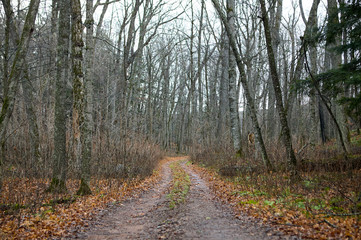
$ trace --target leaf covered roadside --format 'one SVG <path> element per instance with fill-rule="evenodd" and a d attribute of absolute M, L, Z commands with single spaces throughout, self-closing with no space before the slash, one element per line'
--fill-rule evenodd
<path fill-rule="evenodd" d="M 8 179 L 3 186 L 12 186 L 4 189 L 1 198 L 1 202 L 2 206 L 9 205 L 8 197 L 18 199 L 17 203 L 12 204 L 11 209 L 2 208 L 0 212 L 0 239 L 45 239 L 69 236 L 87 227 L 92 219 L 104 209 L 111 205 L 117 204 L 129 196 L 133 196 L 153 186 L 161 177 L 158 168 L 151 176 L 143 180 L 135 179 L 128 181 L 122 181 L 113 179 L 97 180 L 93 179 L 91 183 L 93 195 L 87 196 L 78 196 L 74 195 L 77 189 L 79 182 L 78 180 L 70 180 L 66 183 L 70 194 L 57 195 L 44 193 L 49 183 L 49 180 L 35 179 Z M 41 205 L 37 207 L 31 205 L 37 199 L 30 199 L 35 198 L 41 199 Z M 163 159 L 159 165 L 160 166 L 171 159 Z M 14 185 L 9 184 L 9 181 L 19 181 Z M 19 198 L 27 195 L 27 198 L 19 199 Z"/>
<path fill-rule="evenodd" d="M 252 185 L 244 185 L 237 183 L 237 179 L 230 179 L 222 178 L 216 171 L 199 166 L 193 164 L 193 169 L 201 176 L 208 181 L 211 188 L 217 197 L 221 200 L 231 205 L 239 216 L 245 213 L 258 219 L 264 223 L 272 225 L 287 234 L 292 235 L 296 235 L 306 239 L 361 239 L 361 218 L 359 214 L 331 214 L 327 207 L 335 205 L 333 196 L 333 189 L 329 189 L 323 200 L 316 196 L 316 192 L 301 192 L 298 194 L 293 193 L 289 188 L 277 194 L 270 194 L 265 191 L 261 191 Z M 273 173 L 273 176 L 281 178 L 280 173 Z"/>

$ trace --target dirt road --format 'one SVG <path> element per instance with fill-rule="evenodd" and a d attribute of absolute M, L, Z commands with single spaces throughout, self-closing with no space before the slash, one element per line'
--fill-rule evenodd
<path fill-rule="evenodd" d="M 184 159 L 181 165 L 189 175 L 191 180 L 191 186 L 185 202 L 172 209 L 169 208 L 169 203 L 166 196 L 172 179 L 172 173 L 169 166 L 170 161 L 162 166 L 162 180 L 150 190 L 133 199 L 129 199 L 124 202 L 120 206 L 113 209 L 107 214 L 95 222 L 88 232 L 78 235 L 78 238 L 85 239 L 220 239 L 224 240 L 229 239 L 289 239 L 269 227 L 260 225 L 253 219 L 246 216 L 235 218 L 232 210 L 215 199 L 206 182 L 197 175 L 190 167 L 186 165 L 186 159 Z"/>

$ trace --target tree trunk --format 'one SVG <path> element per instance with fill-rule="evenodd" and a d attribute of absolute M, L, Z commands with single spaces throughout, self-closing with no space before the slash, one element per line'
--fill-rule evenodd
<path fill-rule="evenodd" d="M 91 144 L 91 129 L 90 120 L 87 116 L 86 110 L 87 112 L 88 99 L 86 96 L 87 90 L 84 82 L 84 78 L 82 66 L 83 62 L 83 49 L 84 45 L 82 37 L 82 21 L 80 0 L 72 0 L 72 64 L 73 86 L 73 128 L 75 152 L 75 157 L 81 161 L 81 181 L 79 190 L 77 192 L 78 195 L 87 195 L 92 193 L 89 187 L 90 175 Z"/>
<path fill-rule="evenodd" d="M 241 58 L 239 52 L 233 33 L 232 35 L 232 30 L 228 24 L 226 16 L 222 10 L 218 1 L 216 0 L 212 0 L 212 4 L 213 3 L 226 29 L 226 30 L 234 56 L 235 56 L 238 69 L 240 73 L 240 77 L 241 81 L 247 101 L 247 106 L 249 109 L 253 125 L 256 138 L 260 147 L 261 152 L 264 163 L 268 170 L 272 170 L 273 166 L 269 160 L 267 152 L 264 143 L 260 127 L 258 121 L 254 101 L 251 95 L 247 81 L 246 77 L 243 63 Z"/>
<path fill-rule="evenodd" d="M 93 0 L 86 0 L 86 19 L 84 24 L 86 28 L 86 37 L 85 66 L 85 70 L 84 81 L 86 104 L 85 117 L 87 122 L 89 122 L 90 139 L 92 136 L 94 126 L 93 119 L 93 84 L 94 68 L 93 63 L 94 59 L 95 41 L 93 36 L 94 28 L 94 22 L 93 15 L 94 11 L 93 4 Z"/>
<path fill-rule="evenodd" d="M 31 35 L 34 30 L 35 21 L 39 6 L 40 0 L 30 0 L 29 8 L 21 35 L 17 45 L 17 48 L 12 66 L 8 75 L 7 79 L 4 79 L 4 86 L 6 85 L 6 90 L 3 96 L 3 103 L 1 107 L 0 118 L 0 145 L 1 143 L 0 152 L 0 190 L 1 192 L 2 174 L 2 167 L 4 159 L 5 154 L 4 149 L 6 138 L 6 130 L 10 120 L 14 107 L 17 89 L 18 89 L 18 85 L 24 64 L 25 64 L 26 56 L 29 46 Z M 4 8 L 8 8 L 11 9 L 10 1 L 2 0 Z"/>
<path fill-rule="evenodd" d="M 336 117 L 331 108 L 327 103 L 327 101 L 324 96 L 323 96 L 311 71 L 308 62 L 306 57 L 306 65 L 308 72 L 310 75 L 312 82 L 327 110 L 330 115 L 331 119 L 335 125 L 336 127 L 336 135 L 337 133 L 340 140 L 341 148 L 343 151 L 344 156 L 345 160 L 348 160 L 348 155 L 347 157 L 348 152 L 344 141 L 342 131 L 340 126 L 337 121 Z"/>
<path fill-rule="evenodd" d="M 278 111 L 282 130 L 282 135 L 286 149 L 288 162 L 290 169 L 292 178 L 297 175 L 297 171 L 296 166 L 297 166 L 297 162 L 292 146 L 292 141 L 290 132 L 288 124 L 287 115 L 283 105 L 282 93 L 281 91 L 279 78 L 276 65 L 275 58 L 272 45 L 272 41 L 271 34 L 269 26 L 268 16 L 264 0 L 260 0 L 262 15 L 262 17 L 264 28 L 266 40 L 266 44 L 267 50 L 271 76 L 275 95 L 276 101 L 276 107 Z"/>
<path fill-rule="evenodd" d="M 201 0 L 201 13 L 199 21 L 198 41 L 197 52 L 197 68 L 198 88 L 198 112 L 199 122 L 202 123 L 203 119 L 203 102 L 202 83 L 202 71 L 201 56 L 202 42 L 203 24 L 203 20 L 205 0 Z M 200 127 L 201 129 L 202 139 L 204 138 L 203 133 L 203 124 L 201 124 Z"/>
<path fill-rule="evenodd" d="M 162 71 L 163 78 L 162 97 L 162 126 L 162 144 L 165 150 L 168 146 L 169 131 L 168 130 L 168 112 L 169 94 L 170 74 L 169 67 L 170 69 L 170 58 L 169 53 L 166 53 L 164 57 L 163 56 Z"/>
<path fill-rule="evenodd" d="M 314 13 L 314 16 L 310 17 L 310 26 L 312 26 L 310 30 L 310 40 L 309 40 L 311 44 L 310 47 L 310 53 L 311 71 L 312 75 L 316 75 L 317 73 L 317 49 L 316 45 L 315 36 L 317 33 L 313 30 L 318 28 L 317 27 L 317 11 L 315 12 L 310 12 L 310 15 Z M 310 121 L 311 119 L 310 126 L 311 124 L 310 131 L 310 141 L 313 145 L 317 143 L 317 126 L 316 103 L 316 91 L 314 87 L 312 87 L 310 91 Z"/>
<path fill-rule="evenodd" d="M 278 55 L 280 40 L 280 28 L 282 17 L 282 0 L 277 0 L 272 8 L 272 13 L 275 14 L 272 24 L 270 25 L 272 41 L 272 46 L 274 53 L 275 56 L 279 56 Z M 267 134 L 270 140 L 274 138 L 278 128 L 276 127 L 274 123 L 274 119 L 276 118 L 275 113 L 275 100 L 276 102 L 274 90 L 271 86 L 268 91 L 269 91 L 267 118 Z M 273 85 L 272 84 L 272 79 L 270 75 L 268 79 L 269 83 L 269 86 Z M 261 25 L 260 27 L 260 32 L 261 30 Z"/>
<path fill-rule="evenodd" d="M 66 177 L 68 164 L 67 160 L 66 143 L 66 123 L 68 118 L 67 113 L 67 103 L 70 99 L 67 99 L 68 93 L 67 81 L 69 74 L 68 70 L 69 66 L 69 50 L 70 22 L 70 0 L 58 1 L 59 13 L 59 20 L 57 50 L 57 68 L 56 75 L 55 98 L 54 143 L 53 166 L 53 177 L 50 185 L 48 189 L 49 192 L 66 192 Z"/>
<path fill-rule="evenodd" d="M 28 65 L 26 59 L 23 64 L 22 74 L 23 76 L 21 83 L 24 93 L 25 108 L 28 121 L 29 125 L 30 145 L 31 157 L 31 165 L 34 174 L 38 172 L 36 168 L 39 166 L 40 154 L 40 145 L 39 132 L 36 115 L 33 104 L 34 104 L 33 97 L 33 87 L 31 83 L 30 75 Z M 13 30 L 12 34 L 8 33 L 12 41 L 15 46 L 20 42 L 20 38 L 18 28 L 15 20 L 13 16 L 13 11 L 10 3 L 6 6 L 5 10 L 9 27 Z M 6 84 L 7 77 L 7 64 L 4 60 L 4 95 L 6 95 L 8 91 Z M 8 47 L 5 47 L 5 59 L 7 59 L 7 51 Z"/>
<path fill-rule="evenodd" d="M 229 86 L 229 98 L 230 120 L 230 127 L 233 144 L 235 150 L 240 154 L 242 153 L 240 132 L 238 102 L 237 85 L 236 63 L 235 58 L 233 53 L 232 55 L 232 49 L 227 45 L 227 49 L 229 52 L 229 66 L 228 70 Z M 227 8 L 228 22 L 232 36 L 232 38 L 235 38 L 235 0 L 227 0 Z"/>
<path fill-rule="evenodd" d="M 216 137 L 223 140 L 227 135 L 226 134 L 226 130 L 227 122 L 229 114 L 229 96 L 228 98 L 229 93 L 228 89 L 229 83 L 228 84 L 229 79 L 228 74 L 230 73 L 228 72 L 229 66 L 229 53 L 227 47 L 228 45 L 229 47 L 228 41 L 228 37 L 227 37 L 225 32 L 223 38 L 221 45 L 221 51 L 220 55 L 221 61 L 221 71 L 220 82 L 219 105 L 218 120 L 218 124 L 216 133 Z"/>
<path fill-rule="evenodd" d="M 22 81 L 22 86 L 24 93 L 25 108 L 29 125 L 30 144 L 31 160 L 32 171 L 36 176 L 39 172 L 40 162 L 40 147 L 39 128 L 38 126 L 36 112 L 34 108 L 34 100 L 33 95 L 34 89 L 31 83 L 30 75 L 27 64 L 25 63 L 23 68 L 24 74 L 24 78 Z"/>
<path fill-rule="evenodd" d="M 342 33 L 340 33 L 335 36 L 331 38 L 326 38 L 325 62 L 325 66 L 326 70 L 335 69 L 341 65 L 342 61 L 342 54 L 337 52 L 332 49 L 336 46 L 339 46 L 341 43 L 341 39 Z M 349 130 L 347 126 L 347 121 L 346 112 L 343 105 L 339 105 L 335 100 L 332 101 L 336 111 L 334 114 L 336 115 L 336 119 L 340 127 L 342 134 L 342 138 L 336 134 L 338 146 L 342 149 L 343 144 L 348 151 L 349 147 Z M 328 6 L 327 8 L 328 22 L 329 25 L 338 24 L 339 22 L 337 4 L 337 0 L 327 0 Z M 336 100 L 345 95 L 342 92 L 341 96 L 337 96 Z M 345 87 L 339 86 L 343 88 Z"/>
<path fill-rule="evenodd" d="M 312 26 L 314 25 L 313 23 L 318 20 L 313 18 L 316 16 L 317 18 L 317 14 L 318 6 L 321 0 L 313 0 L 307 23 L 305 23 L 306 27 L 305 26 L 304 36 L 302 39 L 302 44 L 298 52 L 299 56 L 298 55 L 296 66 L 294 71 L 291 75 L 291 85 L 295 84 L 297 80 L 299 80 L 301 76 L 302 71 L 305 59 L 304 50 L 307 46 L 306 47 L 305 40 L 310 38 L 308 36 L 312 31 Z M 288 101 L 286 104 L 286 109 L 289 117 L 291 117 L 293 108 L 294 102 L 296 98 L 296 91 L 290 91 L 288 98 L 287 97 Z"/>
<path fill-rule="evenodd" d="M 190 50 L 189 48 L 190 56 L 189 71 L 190 85 L 191 83 L 190 90 L 190 114 L 188 119 L 189 123 L 189 131 L 190 135 L 188 135 L 188 139 L 191 145 L 194 141 L 194 137 L 196 137 L 195 130 L 196 130 L 196 126 L 195 126 L 197 118 L 197 107 L 196 84 L 196 80 L 197 80 L 194 75 L 194 53 L 193 49 L 194 45 L 194 36 L 195 38 L 194 29 L 194 16 L 193 1 L 191 0 L 191 25 L 190 46 Z"/>

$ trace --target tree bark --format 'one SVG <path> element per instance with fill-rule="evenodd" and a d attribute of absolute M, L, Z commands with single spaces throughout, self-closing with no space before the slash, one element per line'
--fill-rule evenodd
<path fill-rule="evenodd" d="M 317 73 L 317 49 L 316 45 L 315 36 L 318 33 L 314 30 L 317 29 L 317 11 L 313 11 L 315 12 L 310 12 L 309 24 L 311 27 L 309 35 L 310 48 L 309 49 L 310 54 L 311 70 L 312 75 L 316 75 Z M 310 91 L 310 121 L 311 119 L 310 126 L 311 124 L 310 131 L 310 140 L 311 144 L 315 145 L 317 142 L 317 123 L 316 106 L 317 100 L 316 95 L 316 91 L 314 87 L 312 87 Z"/>
<path fill-rule="evenodd" d="M 39 7 L 40 0 L 30 0 L 29 8 L 21 35 L 17 45 L 17 48 L 10 72 L 7 79 L 5 79 L 5 82 L 7 90 L 4 92 L 3 99 L 3 103 L 1 107 L 0 118 L 0 152 L 0 190 L 1 192 L 2 174 L 2 167 L 5 154 L 4 149 L 6 138 L 6 130 L 10 120 L 14 107 L 16 95 L 18 88 L 19 81 L 22 73 L 22 69 L 24 65 L 26 60 L 26 56 L 29 46 L 30 39 L 32 34 L 34 30 L 35 21 L 36 17 Z M 10 7 L 10 1 L 2 0 L 4 8 Z"/>
<path fill-rule="evenodd" d="M 88 104 L 88 99 L 86 96 L 87 90 L 85 85 L 82 65 L 83 63 L 83 51 L 84 43 L 82 37 L 82 21 L 80 0 L 72 0 L 72 63 L 73 85 L 73 131 L 74 137 L 75 157 L 81 161 L 81 181 L 79 190 L 77 192 L 78 195 L 87 195 L 92 193 L 89 186 L 90 176 L 91 144 L 91 129 L 90 120 L 87 116 Z"/>
<path fill-rule="evenodd" d="M 311 78 L 313 84 L 316 90 L 324 104 L 330 116 L 336 127 L 336 135 L 337 133 L 340 140 L 341 148 L 342 148 L 345 160 L 348 160 L 348 155 L 347 157 L 348 152 L 344 141 L 342 131 L 340 126 L 337 121 L 336 117 L 331 108 L 327 103 L 327 101 L 324 96 L 323 96 L 321 91 L 317 84 L 317 83 L 313 75 L 308 63 L 307 58 L 306 59 L 306 66 Z"/>
<path fill-rule="evenodd" d="M 66 123 L 68 118 L 67 113 L 67 104 L 70 100 L 66 98 L 69 96 L 68 92 L 67 81 L 69 74 L 68 70 L 69 66 L 69 50 L 70 22 L 70 0 L 63 0 L 58 2 L 59 12 L 59 18 L 57 50 L 57 63 L 55 93 L 55 101 L 54 142 L 53 167 L 53 175 L 51 183 L 48 189 L 49 192 L 66 192 L 66 179 L 68 163 L 67 161 L 66 140 Z"/>
<path fill-rule="evenodd" d="M 23 64 L 22 75 L 22 79 L 20 80 L 24 94 L 25 108 L 28 121 L 29 125 L 30 145 L 31 159 L 31 164 L 33 173 L 37 173 L 36 169 L 39 165 L 40 155 L 40 146 L 39 131 L 36 114 L 34 109 L 33 92 L 33 87 L 31 83 L 30 75 L 27 61 L 25 60 Z M 15 46 L 20 42 L 20 38 L 18 28 L 15 20 L 13 16 L 13 10 L 10 3 L 7 4 L 5 10 L 7 18 L 7 23 L 10 28 L 13 29 L 12 34 L 8 33 L 12 41 Z M 4 61 L 4 95 L 6 95 L 8 91 L 7 86 L 7 66 L 8 62 Z M 8 46 L 5 46 L 5 59 L 7 59 L 8 53 L 6 53 L 8 50 Z M 9 44 L 7 39 L 5 45 Z"/>
<path fill-rule="evenodd" d="M 203 122 L 203 101 L 202 82 L 202 68 L 201 57 L 202 43 L 203 23 L 204 8 L 205 2 L 204 0 L 201 0 L 201 13 L 199 21 L 198 41 L 197 52 L 197 69 L 198 89 L 198 112 L 199 122 Z M 201 124 L 200 129 L 201 127 L 202 139 L 204 138 L 203 133 L 203 124 Z"/>
<path fill-rule="evenodd" d="M 233 53 L 232 55 L 232 49 L 227 45 L 227 49 L 229 52 L 229 66 L 228 70 L 229 86 L 229 98 L 230 120 L 230 127 L 233 145 L 235 150 L 240 154 L 242 153 L 241 144 L 240 130 L 239 121 L 238 96 L 237 91 L 237 82 L 236 63 L 235 58 Z M 232 36 L 232 38 L 235 38 L 235 0 L 227 0 L 227 8 L 228 22 Z"/>
<path fill-rule="evenodd" d="M 314 0 L 310 11 L 307 23 L 305 23 L 306 27 L 305 28 L 304 35 L 302 39 L 302 43 L 300 48 L 298 52 L 299 56 L 298 55 L 296 66 L 294 71 L 291 75 L 291 82 L 290 80 L 291 85 L 295 84 L 296 81 L 300 79 L 305 59 L 304 50 L 306 46 L 305 44 L 305 40 L 308 39 L 312 29 L 313 23 L 318 20 L 313 18 L 316 16 L 317 18 L 317 14 L 318 6 L 321 0 Z M 296 91 L 290 91 L 288 98 L 287 97 L 288 101 L 286 104 L 286 108 L 288 116 L 292 116 L 292 113 L 294 102 L 296 98 Z"/>
<path fill-rule="evenodd" d="M 267 152 L 264 143 L 260 127 L 258 121 L 254 101 L 251 95 L 248 85 L 246 77 L 243 63 L 241 59 L 234 35 L 232 34 L 232 30 L 228 24 L 226 16 L 222 10 L 218 1 L 216 0 L 211 0 L 222 21 L 227 33 L 233 53 L 236 59 L 237 66 L 240 73 L 240 77 L 241 81 L 247 101 L 247 106 L 249 109 L 251 117 L 255 132 L 256 138 L 260 147 L 261 152 L 264 163 L 268 170 L 273 170 L 273 166 L 269 160 Z"/>
<path fill-rule="evenodd" d="M 86 106 L 85 117 L 89 123 L 90 138 L 92 136 L 94 124 L 93 123 L 93 87 L 94 65 L 93 67 L 94 58 L 95 42 L 93 34 L 94 34 L 94 25 L 93 12 L 94 14 L 93 0 L 86 0 L 86 18 L 84 24 L 86 28 L 86 38 L 85 42 L 86 46 L 85 50 L 85 66 L 84 85 L 86 96 L 85 94 L 86 102 Z"/>
<path fill-rule="evenodd" d="M 216 137 L 223 140 L 227 136 L 226 131 L 226 126 L 228 126 L 229 112 L 229 89 L 228 91 L 229 82 L 228 84 L 229 79 L 228 75 L 229 63 L 229 52 L 227 46 L 229 47 L 228 41 L 228 37 L 226 36 L 224 31 L 223 35 L 224 35 L 222 40 L 220 54 L 221 67 L 220 84 L 219 102 L 218 121 L 217 129 L 216 133 Z"/>
<path fill-rule="evenodd" d="M 342 33 L 337 34 L 337 35 L 330 38 L 326 38 L 325 61 L 325 66 L 326 70 L 335 69 L 341 65 L 342 61 L 342 54 L 337 52 L 332 49 L 336 46 L 339 46 L 341 43 L 341 39 Z M 348 152 L 350 143 L 348 138 L 349 134 L 349 130 L 347 126 L 347 121 L 346 112 L 343 105 L 339 105 L 335 100 L 331 100 L 335 106 L 336 113 L 334 114 L 339 126 L 342 133 L 342 137 L 338 136 L 337 139 L 338 146 L 342 149 L 344 145 Z M 339 23 L 337 3 L 336 0 L 327 0 L 327 5 L 328 25 L 337 24 Z M 336 100 L 341 97 L 337 95 Z M 340 96 L 344 96 L 343 92 Z M 343 88 L 345 86 L 339 86 Z"/>
<path fill-rule="evenodd" d="M 260 0 L 262 15 L 262 19 L 264 27 L 269 64 L 272 81 L 275 94 L 276 101 L 276 105 L 279 115 L 282 131 L 282 135 L 284 142 L 285 147 L 286 147 L 288 163 L 291 171 L 291 176 L 294 177 L 297 175 L 297 161 L 293 149 L 291 136 L 288 124 L 287 115 L 283 105 L 283 101 L 279 78 L 276 65 L 272 44 L 271 32 L 270 32 L 268 16 L 264 0 Z"/>

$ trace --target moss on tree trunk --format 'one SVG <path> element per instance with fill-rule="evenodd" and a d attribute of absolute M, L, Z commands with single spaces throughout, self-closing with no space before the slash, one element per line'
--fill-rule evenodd
<path fill-rule="evenodd" d="M 46 191 L 46 192 L 57 193 L 65 193 L 67 192 L 67 188 L 66 187 L 65 181 L 59 179 L 54 177 L 51 182 L 50 185 Z"/>
<path fill-rule="evenodd" d="M 77 195 L 79 195 L 83 196 L 92 194 L 91 190 L 87 183 L 88 182 L 83 179 L 81 179 L 81 181 L 79 189 L 77 192 Z"/>

